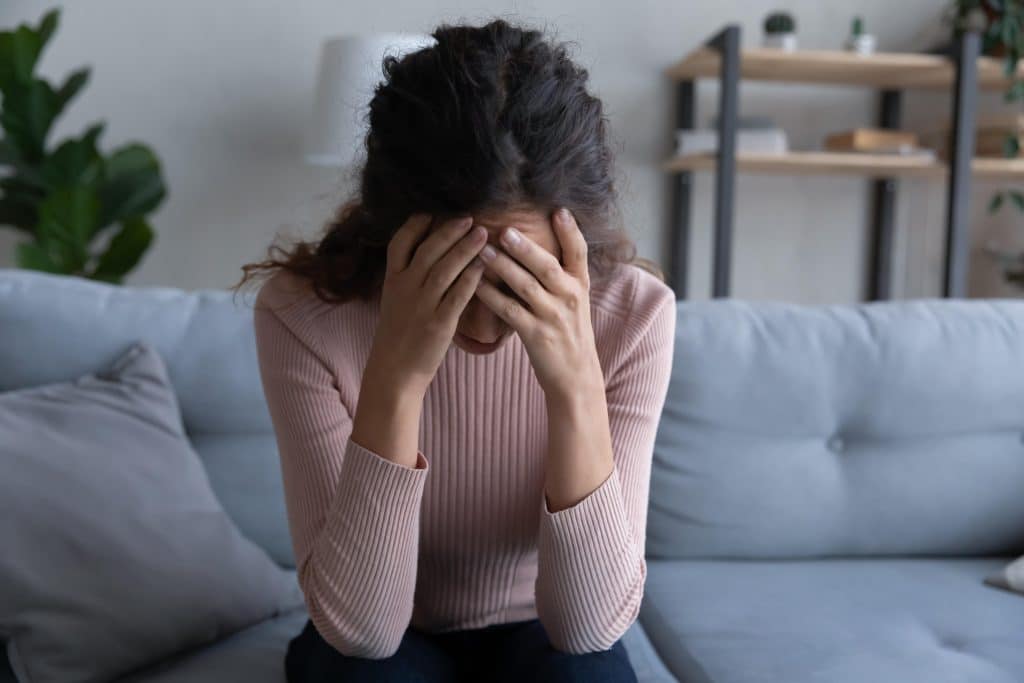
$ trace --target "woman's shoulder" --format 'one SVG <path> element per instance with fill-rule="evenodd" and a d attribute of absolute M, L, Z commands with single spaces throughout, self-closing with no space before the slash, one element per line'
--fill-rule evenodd
<path fill-rule="evenodd" d="M 287 270 L 279 269 L 265 279 L 258 292 L 255 301 L 255 309 L 271 311 L 279 315 L 285 315 L 291 313 L 302 313 L 315 307 L 317 298 L 310 283 L 307 279 Z"/>
<path fill-rule="evenodd" d="M 668 307 L 673 309 L 676 299 L 674 290 L 657 274 L 647 267 L 633 263 L 618 263 L 607 277 L 592 283 L 590 297 L 592 308 L 600 312 L 613 325 L 619 328 L 620 333 L 627 333 L 633 329 L 647 327 L 659 314 L 666 315 Z"/>
<path fill-rule="evenodd" d="M 359 315 L 369 310 L 369 303 L 358 299 L 342 302 L 325 300 L 318 295 L 312 283 L 308 278 L 284 269 L 279 269 L 263 282 L 256 297 L 255 307 L 272 311 L 280 317 L 312 324 L 316 321 L 332 316 Z"/>
<path fill-rule="evenodd" d="M 677 312 L 675 292 L 656 274 L 631 262 L 618 265 L 614 275 L 591 287 L 592 321 L 595 333 L 595 341 L 606 379 L 615 376 L 625 368 L 635 367 L 639 357 L 647 358 L 652 349 L 667 349 L 674 345 Z"/>
<path fill-rule="evenodd" d="M 364 330 L 372 330 L 373 326 L 368 324 L 368 316 L 374 315 L 371 303 L 356 299 L 344 302 L 326 301 L 319 296 L 308 278 L 282 269 L 275 272 L 263 282 L 256 296 L 254 307 L 257 325 L 261 325 L 261 316 L 272 315 L 281 321 L 284 328 L 327 358 L 336 359 L 345 355 L 336 353 L 338 347 L 355 347 L 361 345 L 361 340 L 355 338 Z"/>

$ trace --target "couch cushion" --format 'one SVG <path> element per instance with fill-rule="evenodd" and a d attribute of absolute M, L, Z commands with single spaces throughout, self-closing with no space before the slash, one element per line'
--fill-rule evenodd
<path fill-rule="evenodd" d="M 284 659 L 289 641 L 301 632 L 308 615 L 303 606 L 263 622 L 206 647 L 157 663 L 119 680 L 122 683 L 285 683 Z"/>
<path fill-rule="evenodd" d="M 1024 554 L 1024 301 L 938 300 L 895 301 L 853 305 L 807 306 L 785 303 L 717 300 L 708 302 L 680 302 L 671 381 L 655 444 L 646 551 L 653 558 L 716 557 L 776 558 L 833 555 L 983 555 Z"/>
<path fill-rule="evenodd" d="M 739 561 L 691 560 L 651 561 L 640 617 L 649 637 L 671 671 L 682 681 L 725 683 L 811 682 L 860 683 L 866 681 L 1008 683 L 1024 680 L 1024 597 L 983 584 L 982 579 L 1008 560 L 1004 557 L 971 559 L 873 559 L 861 558 L 777 561 Z"/>
<path fill-rule="evenodd" d="M 125 347 L 139 339 L 149 342 L 162 355 L 181 408 L 182 418 L 191 443 L 202 458 L 214 490 L 225 509 L 246 536 L 265 549 L 280 565 L 294 566 L 276 444 L 259 377 L 252 320 L 251 295 L 243 296 L 229 291 L 203 290 L 192 292 L 167 287 L 122 287 L 81 278 L 8 268 L 0 270 L 0 329 L 17 331 L 12 334 L 0 334 L 0 392 L 71 379 L 110 363 Z"/>
<path fill-rule="evenodd" d="M 214 641 L 303 602 L 293 572 L 285 571 L 238 531 L 215 496 L 201 462 L 184 435 L 178 404 L 159 353 L 142 341 L 128 347 L 112 365 L 68 381 L 0 393 L 0 623 L 11 664 L 21 679 L 32 682 L 109 679 L 161 657 Z"/>

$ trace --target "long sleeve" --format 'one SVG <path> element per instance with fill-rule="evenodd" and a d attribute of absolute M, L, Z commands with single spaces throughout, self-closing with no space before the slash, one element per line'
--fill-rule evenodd
<path fill-rule="evenodd" d="M 671 369 L 676 321 L 675 294 L 665 286 L 649 293 L 655 300 L 642 303 L 648 319 L 613 376 L 605 384 L 614 467 L 609 477 L 595 490 L 571 507 L 551 513 L 542 494 L 538 550 L 538 574 L 535 584 L 536 610 L 554 647 L 572 654 L 607 650 L 624 634 L 639 614 L 647 571 L 645 556 L 646 519 L 653 447 L 659 420 L 666 398 Z"/>
<path fill-rule="evenodd" d="M 381 659 L 395 653 L 411 618 L 416 580 L 421 501 L 429 466 L 424 454 L 418 451 L 416 468 L 399 465 L 349 439 L 353 423 L 327 363 L 313 350 L 319 348 L 316 338 L 302 324 L 286 324 L 280 315 L 264 306 L 261 292 L 254 315 L 259 371 L 279 450 L 287 512 L 299 581 L 312 622 L 325 639 L 344 655 Z"/>

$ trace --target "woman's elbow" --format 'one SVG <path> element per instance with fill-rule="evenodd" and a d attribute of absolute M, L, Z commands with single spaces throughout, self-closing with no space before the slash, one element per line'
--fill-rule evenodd
<path fill-rule="evenodd" d="M 343 596 L 322 581 L 313 567 L 307 563 L 299 573 L 299 582 L 309 617 L 323 639 L 336 650 L 346 656 L 370 659 L 385 659 L 394 655 L 400 646 L 405 630 L 404 624 L 400 629 L 397 620 L 384 619 L 378 605 L 345 600 Z"/>
<path fill-rule="evenodd" d="M 630 583 L 628 589 L 612 602 L 602 603 L 590 596 L 591 609 L 559 611 L 555 600 L 542 600 L 537 603 L 538 616 L 548 635 L 550 643 L 554 649 L 571 654 L 583 654 L 609 650 L 625 633 L 639 617 L 646 581 L 646 562 L 642 558 L 637 567 L 636 574 Z M 588 600 L 582 596 L 575 596 L 576 600 Z M 592 608 L 599 605 L 599 609 Z"/>
<path fill-rule="evenodd" d="M 624 635 L 627 630 L 636 620 L 639 610 L 639 605 L 634 609 L 630 607 L 626 621 L 615 624 L 595 624 L 591 623 L 572 625 L 567 625 L 561 630 L 553 630 L 549 632 L 549 640 L 553 649 L 570 654 L 585 654 L 610 650 Z"/>
<path fill-rule="evenodd" d="M 390 658 L 398 651 L 404 632 L 396 632 L 391 629 L 375 629 L 369 624 L 349 623 L 325 611 L 316 600 L 307 597 L 306 604 L 310 619 L 323 639 L 342 655 L 374 660 Z"/>

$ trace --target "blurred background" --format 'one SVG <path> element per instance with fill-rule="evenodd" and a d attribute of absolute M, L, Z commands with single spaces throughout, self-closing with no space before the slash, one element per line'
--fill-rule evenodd
<path fill-rule="evenodd" d="M 559 0 L 543 3 L 357 2 L 241 0 L 156 2 L 132 0 L 100 0 L 62 5 L 26 0 L 5 0 L 0 6 L 0 28 L 11 30 L 24 21 L 36 26 L 47 10 L 61 7 L 60 25 L 39 61 L 38 73 L 56 83 L 81 66 L 91 67 L 89 82 L 56 122 L 50 140 L 81 134 L 93 121 L 104 120 L 103 150 L 139 140 L 158 158 L 167 194 L 148 217 L 155 238 L 124 280 L 125 284 L 223 288 L 237 281 L 242 263 L 261 258 L 275 233 L 311 237 L 352 188 L 353 169 L 307 164 L 303 148 L 316 103 L 318 62 L 324 41 L 341 34 L 428 33 L 440 22 L 483 23 L 494 16 L 531 23 L 575 44 L 575 59 L 590 71 L 592 92 L 604 101 L 614 140 L 623 213 L 641 255 L 669 268 L 670 182 L 660 164 L 674 150 L 674 88 L 665 71 L 730 23 L 741 25 L 743 48 L 762 46 L 767 16 L 782 10 L 795 21 L 799 49 L 843 50 L 856 16 L 879 52 L 925 51 L 950 42 L 949 0 L 791 0 L 785 3 L 740 0 L 604 3 Z M 731 296 L 824 304 L 862 299 L 869 247 L 871 186 L 862 176 L 737 174 Z M 785 131 L 791 149 L 819 149 L 825 136 L 876 122 L 879 93 L 869 88 L 747 82 L 741 85 L 740 114 L 766 118 Z M 946 187 L 942 177 L 901 178 L 896 210 L 892 295 L 903 299 L 941 294 Z M 1007 183 L 974 179 L 970 207 L 971 250 L 968 295 L 974 297 L 1019 295 L 985 245 L 1011 250 L 1024 248 L 1024 214 L 1009 202 L 996 213 L 989 212 L 990 197 Z M 713 173 L 694 173 L 689 298 L 710 297 Z M 909 91 L 902 102 L 904 127 L 925 131 L 948 122 L 951 96 L 947 90 Z M 703 79 L 697 85 L 697 125 L 706 128 L 717 107 L 718 80 Z M 26 235 L 0 227 L 0 267 L 14 265 L 15 248 Z M 1007 107 L 1001 93 L 989 92 L 979 99 L 980 112 Z"/>

